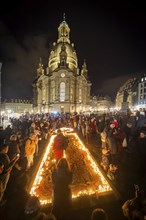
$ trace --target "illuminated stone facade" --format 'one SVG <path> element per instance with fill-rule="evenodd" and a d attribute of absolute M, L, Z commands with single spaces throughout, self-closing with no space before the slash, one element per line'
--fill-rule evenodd
<path fill-rule="evenodd" d="M 91 96 L 90 103 L 90 109 L 91 113 L 92 111 L 94 112 L 99 111 L 103 112 L 101 111 L 109 111 L 111 107 L 112 108 L 114 105 L 114 103 L 112 102 L 110 97 L 108 96 L 93 96 L 92 98 Z"/>
<path fill-rule="evenodd" d="M 130 79 L 121 87 L 120 88 L 116 96 L 116 106 L 118 109 L 125 110 L 129 108 L 131 109 L 136 107 L 136 106 L 140 108 L 146 108 L 146 78 L 145 74 Z"/>
<path fill-rule="evenodd" d="M 48 65 L 46 69 L 44 69 L 41 58 L 37 71 L 37 77 L 33 84 L 34 98 L 34 108 L 35 112 L 51 112 L 55 111 L 60 112 L 76 112 L 85 111 L 89 109 L 90 95 L 91 84 L 88 78 L 88 72 L 85 60 L 80 71 L 78 65 L 78 61 L 75 49 L 73 43 L 70 43 L 70 29 L 64 17 L 61 23 L 58 28 L 58 38 L 56 44 L 54 41 L 52 49 L 50 53 L 48 61 Z"/>
<path fill-rule="evenodd" d="M 132 78 L 125 82 L 123 86 L 121 86 L 116 96 L 116 106 L 118 109 L 122 109 L 125 110 L 129 108 L 133 108 L 132 107 L 134 103 L 133 102 L 133 97 L 136 96 L 137 96 L 137 84 L 135 88 L 135 85 L 137 81 L 137 78 L 135 77 L 133 78 Z"/>
<path fill-rule="evenodd" d="M 1 103 L 0 107 L 1 115 L 6 115 L 4 116 L 10 115 L 8 116 L 14 117 L 12 116 L 16 113 L 21 114 L 28 113 L 32 113 L 32 109 L 33 110 L 31 101 L 27 100 L 17 99 L 12 99 L 10 100 L 3 100 L 5 101 Z"/>
<path fill-rule="evenodd" d="M 139 81 L 138 88 L 138 106 L 142 108 L 146 108 L 146 75 L 143 75 Z"/>

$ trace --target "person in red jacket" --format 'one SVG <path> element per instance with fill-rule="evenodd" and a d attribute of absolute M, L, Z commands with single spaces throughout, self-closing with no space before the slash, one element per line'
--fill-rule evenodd
<path fill-rule="evenodd" d="M 65 148 L 66 142 L 66 137 L 62 134 L 61 129 L 58 129 L 57 132 L 57 136 L 55 137 L 53 147 L 54 157 L 56 160 L 56 162 L 63 157 L 63 151 L 66 147 Z"/>

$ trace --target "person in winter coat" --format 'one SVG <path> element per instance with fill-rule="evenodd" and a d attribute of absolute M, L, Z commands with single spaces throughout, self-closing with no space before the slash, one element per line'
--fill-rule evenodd
<path fill-rule="evenodd" d="M 16 134 L 12 134 L 14 135 L 11 135 L 9 144 L 9 148 L 8 155 L 11 161 L 16 155 L 20 155 L 21 151 L 20 153 L 20 150 L 18 142 L 18 138 Z M 19 170 L 21 170 L 21 167 L 18 162 L 15 164 L 15 168 Z"/>
<path fill-rule="evenodd" d="M 53 208 L 52 212 L 57 218 L 58 219 L 62 219 L 64 220 L 67 215 L 71 213 L 70 212 L 72 207 L 72 199 L 70 185 L 72 183 L 73 179 L 73 174 L 71 170 L 70 169 L 68 161 L 67 162 L 66 158 L 62 158 L 58 161 L 57 166 L 57 167 L 52 173 L 53 192 Z"/>
<path fill-rule="evenodd" d="M 65 145 L 66 139 L 64 135 L 62 134 L 61 129 L 58 129 L 57 131 L 57 135 L 54 140 L 53 149 L 54 157 L 56 161 L 56 162 L 63 157 L 63 150 L 65 149 Z"/>
<path fill-rule="evenodd" d="M 135 192 L 135 197 L 131 199 L 126 200 L 122 206 L 123 215 L 128 219 L 131 220 L 137 220 L 137 219 L 141 220 L 145 219 L 144 216 L 146 216 L 146 193 L 142 190 L 136 189 Z"/>
<path fill-rule="evenodd" d="M 105 172 L 106 170 L 106 173 L 109 167 L 110 161 L 110 151 L 107 146 L 103 148 L 102 151 L 101 165 L 103 168 Z"/>
<path fill-rule="evenodd" d="M 8 153 L 9 147 L 7 144 L 4 144 L 0 146 L 0 163 L 4 164 L 3 171 L 0 175 L 1 181 L 1 188 L 0 197 L 0 201 L 2 201 L 4 194 L 5 191 L 10 177 L 10 173 L 11 173 L 13 167 L 18 160 L 20 158 L 16 156 L 11 160 L 10 159 L 7 153 Z"/>
<path fill-rule="evenodd" d="M 2 175 L 1 175 L 4 169 L 4 165 L 3 162 L 0 162 L 0 199 L 1 197 L 1 195 L 3 191 L 3 186 Z M 1 199 L 0 200 L 1 202 Z"/>
<path fill-rule="evenodd" d="M 4 216 L 3 220 L 21 220 L 19 219 L 23 220 L 24 214 L 24 209 L 28 199 L 29 199 L 30 195 L 28 189 L 27 189 L 29 182 L 29 177 L 26 173 L 22 173 L 16 181 L 14 186 L 15 187 L 11 189 L 11 193 L 9 194 L 6 202 L 3 208 L 2 215 L 3 216 Z"/>
<path fill-rule="evenodd" d="M 112 163 L 116 162 L 117 160 L 118 147 L 117 142 L 117 133 L 118 133 L 117 129 L 113 123 L 111 124 L 110 124 L 107 130 L 107 144 L 109 148 L 111 156 L 111 159 Z"/>
<path fill-rule="evenodd" d="M 33 165 L 34 155 L 36 151 L 36 135 L 34 133 L 30 133 L 29 136 L 30 137 L 26 140 L 25 147 L 25 155 L 23 155 L 27 158 L 27 162 L 26 171 L 30 169 L 29 168 Z"/>
<path fill-rule="evenodd" d="M 140 135 L 137 140 L 136 143 L 136 150 L 138 154 L 136 155 L 138 155 L 139 165 L 140 165 L 139 167 L 139 171 L 140 177 L 144 177 L 146 173 L 146 168 L 145 164 L 146 158 L 146 131 L 142 131 L 141 130 Z"/>
<path fill-rule="evenodd" d="M 116 179 L 117 181 L 117 171 L 118 167 L 114 164 L 110 164 L 109 167 L 108 171 L 107 172 L 107 176 L 113 183 L 117 183 Z"/>

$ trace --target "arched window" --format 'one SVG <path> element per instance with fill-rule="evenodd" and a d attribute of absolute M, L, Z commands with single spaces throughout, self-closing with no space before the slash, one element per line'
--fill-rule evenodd
<path fill-rule="evenodd" d="M 66 83 L 62 82 L 60 84 L 60 101 L 65 101 L 65 84 Z"/>
<path fill-rule="evenodd" d="M 80 87 L 79 92 L 79 102 L 82 102 L 82 91 Z"/>
<path fill-rule="evenodd" d="M 51 100 L 54 101 L 55 99 L 55 82 L 53 81 L 51 81 L 51 92 L 52 90 L 51 95 Z"/>

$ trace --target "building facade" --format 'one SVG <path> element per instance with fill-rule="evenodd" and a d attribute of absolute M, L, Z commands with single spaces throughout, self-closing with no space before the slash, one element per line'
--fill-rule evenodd
<path fill-rule="evenodd" d="M 88 72 L 85 60 L 80 71 L 78 65 L 78 60 L 76 52 L 74 46 L 74 44 L 70 42 L 70 29 L 64 17 L 61 23 L 58 28 L 58 37 L 57 42 L 53 42 L 53 46 L 48 59 L 48 65 L 44 70 L 43 64 L 41 58 L 37 71 L 37 77 L 33 83 L 34 101 L 34 111 L 39 113 L 44 112 L 51 112 L 55 111 L 60 112 L 79 112 L 89 110 L 90 98 L 91 83 L 88 79 Z"/>
<path fill-rule="evenodd" d="M 93 96 L 92 98 L 91 96 L 90 103 L 90 111 L 93 112 L 103 112 L 108 111 L 106 112 L 110 111 L 110 109 L 114 107 L 114 103 L 112 102 L 110 97 L 108 96 Z"/>
<path fill-rule="evenodd" d="M 140 79 L 138 85 L 138 106 L 142 108 L 146 108 L 146 75 L 143 75 Z"/>
<path fill-rule="evenodd" d="M 130 79 L 121 87 L 120 88 L 116 96 L 116 107 L 120 110 L 125 110 L 129 108 L 131 109 L 140 108 L 146 108 L 146 76 L 145 74 L 141 74 L 137 77 L 134 77 Z"/>
<path fill-rule="evenodd" d="M 18 115 L 29 113 L 31 113 L 29 114 L 33 113 L 33 109 L 31 101 L 27 100 L 17 99 L 12 99 L 10 100 L 5 100 L 1 103 L 0 108 L 0 113 L 1 113 L 0 115 L 3 116 L 15 117 L 18 113 Z"/>

